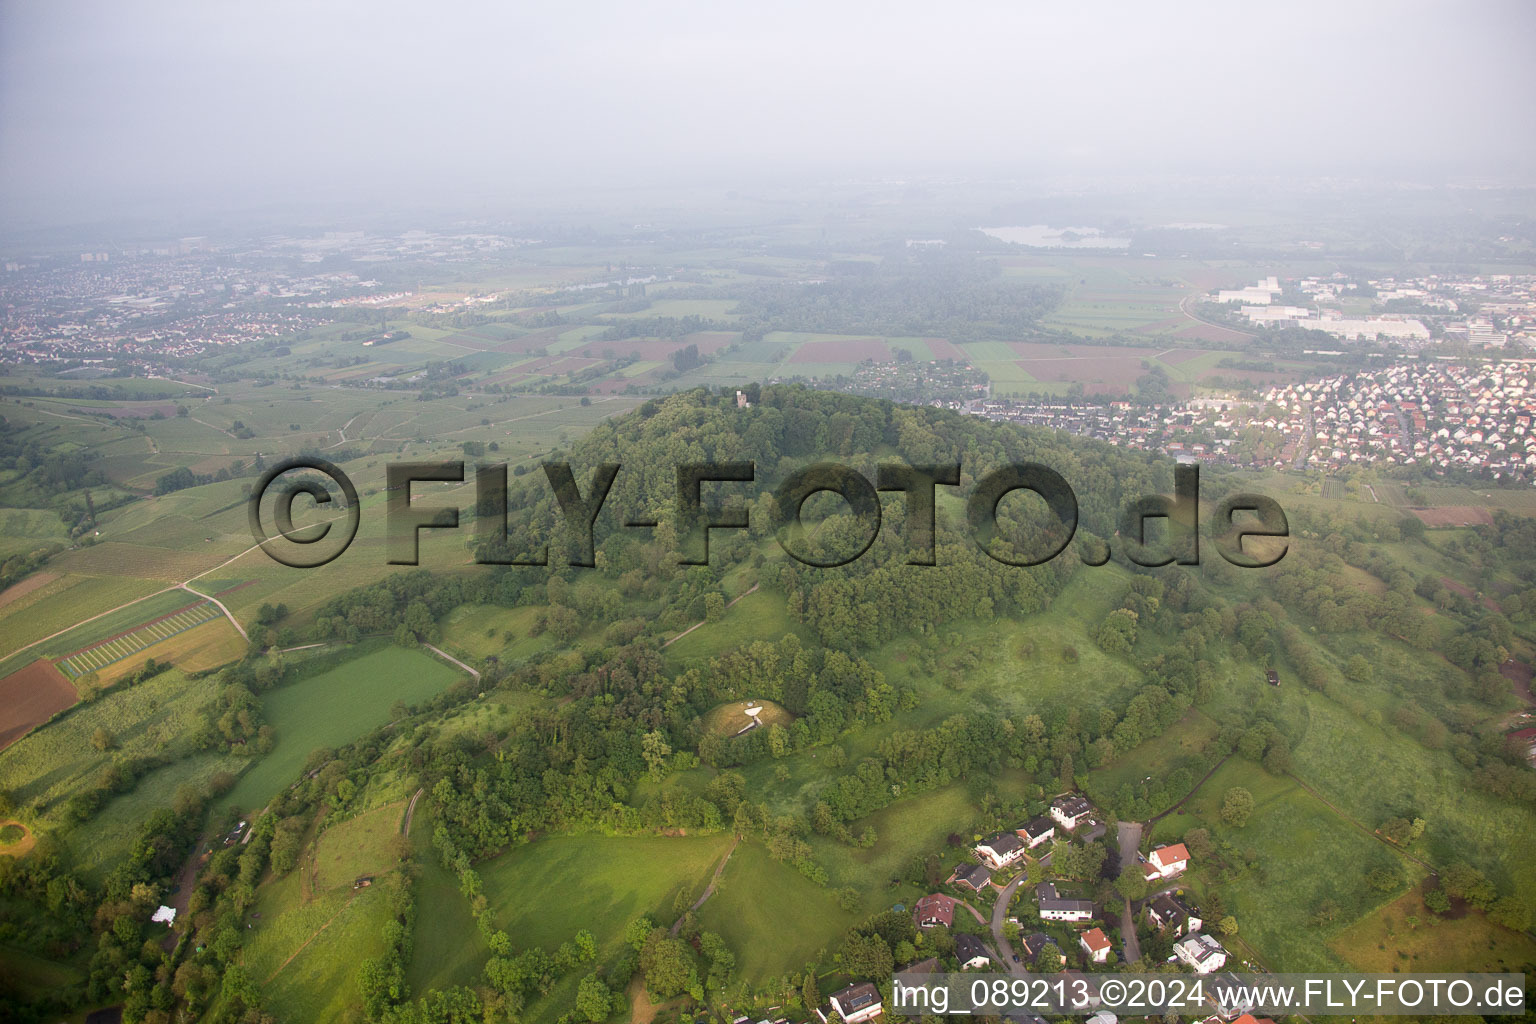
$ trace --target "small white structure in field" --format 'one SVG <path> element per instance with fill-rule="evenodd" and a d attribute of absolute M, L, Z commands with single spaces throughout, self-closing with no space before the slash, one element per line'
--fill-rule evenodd
<path fill-rule="evenodd" d="M 173 924 L 177 912 L 175 908 L 163 905 L 161 905 L 151 918 L 152 923 L 165 923 L 169 926 Z"/>
<path fill-rule="evenodd" d="M 736 732 L 735 736 L 739 736 L 761 726 L 761 722 L 759 717 L 764 708 L 760 704 L 750 703 L 743 709 L 743 713 L 749 718 L 749 722 Z"/>

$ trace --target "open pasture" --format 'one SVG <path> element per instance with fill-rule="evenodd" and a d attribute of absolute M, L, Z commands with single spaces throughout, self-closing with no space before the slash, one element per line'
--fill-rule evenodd
<path fill-rule="evenodd" d="M 389 721 L 390 707 L 398 699 L 414 704 L 431 698 L 459 678 L 460 672 L 423 650 L 373 644 L 364 645 L 365 653 L 263 694 L 264 716 L 278 738 L 272 750 L 242 776 L 238 784 L 221 800 L 221 806 L 253 812 L 264 806 L 282 787 L 295 781 L 307 757 L 317 749 L 337 747 Z"/>

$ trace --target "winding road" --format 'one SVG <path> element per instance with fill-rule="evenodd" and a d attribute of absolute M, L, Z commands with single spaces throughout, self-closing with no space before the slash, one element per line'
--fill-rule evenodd
<path fill-rule="evenodd" d="M 1005 935 L 1004 927 L 1012 899 L 1020 885 L 1027 882 L 1027 874 L 1021 874 L 1001 890 L 994 905 L 991 923 L 991 929 L 996 951 L 1007 971 L 1017 974 L 1024 974 L 1026 969 L 1022 963 L 1014 960 L 1014 954 L 1010 944 Z"/>

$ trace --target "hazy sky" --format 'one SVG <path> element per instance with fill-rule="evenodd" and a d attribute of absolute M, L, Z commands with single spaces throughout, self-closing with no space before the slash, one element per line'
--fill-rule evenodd
<path fill-rule="evenodd" d="M 1026 176 L 1064 167 L 1129 174 L 1141 169 L 1305 169 L 1318 172 L 1451 170 L 1509 179 L 1534 166 L 1536 5 L 1523 2 L 1264 3 L 702 3 L 271 3 L 0 0 L 0 204 L 11 219 L 41 209 L 97 214 L 121 206 L 191 197 L 233 206 L 363 196 L 408 200 L 566 185 L 709 181 L 780 174 L 973 172 Z"/>

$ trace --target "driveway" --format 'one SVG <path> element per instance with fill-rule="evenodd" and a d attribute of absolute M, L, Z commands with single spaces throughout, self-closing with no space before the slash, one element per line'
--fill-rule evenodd
<path fill-rule="evenodd" d="M 1143 828 L 1141 824 L 1121 821 L 1118 825 L 1118 836 L 1121 870 L 1130 865 L 1136 864 Z M 1133 962 L 1140 959 L 1139 939 L 1135 931 L 1131 901 L 1126 899 L 1123 906 L 1121 931 L 1124 945 L 1124 954 L 1126 962 Z"/>

